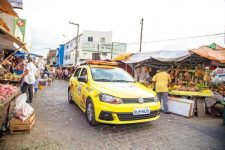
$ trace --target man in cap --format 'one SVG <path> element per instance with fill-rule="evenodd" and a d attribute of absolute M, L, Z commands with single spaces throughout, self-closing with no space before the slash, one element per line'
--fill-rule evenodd
<path fill-rule="evenodd" d="M 28 98 L 27 102 L 30 103 L 32 103 L 33 95 L 33 86 L 36 80 L 35 76 L 36 76 L 38 70 L 36 66 L 34 65 L 33 60 L 31 57 L 28 57 L 28 62 L 25 68 L 24 74 L 22 75 L 23 81 L 21 89 L 22 93 L 27 93 L 28 90 Z"/>
<path fill-rule="evenodd" d="M 162 99 L 164 109 L 164 113 L 169 114 L 168 109 L 168 85 L 170 81 L 171 83 L 171 79 L 169 74 L 165 71 L 166 69 L 167 68 L 160 67 L 160 71 L 158 72 L 157 70 L 157 74 L 152 78 L 153 82 L 155 82 L 155 89 L 157 93 L 158 100 L 161 101 Z"/>

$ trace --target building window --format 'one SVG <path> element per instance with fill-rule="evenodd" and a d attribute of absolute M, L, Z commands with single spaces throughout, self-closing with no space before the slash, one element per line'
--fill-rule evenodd
<path fill-rule="evenodd" d="M 71 48 L 73 46 L 73 42 L 71 42 L 70 45 Z"/>
<path fill-rule="evenodd" d="M 70 48 L 69 47 L 69 45 L 66 45 L 66 49 Z"/>
<path fill-rule="evenodd" d="M 101 37 L 103 38 L 100 38 L 100 43 L 105 43 L 105 38 Z"/>
<path fill-rule="evenodd" d="M 93 37 L 88 37 L 88 42 L 93 42 Z"/>

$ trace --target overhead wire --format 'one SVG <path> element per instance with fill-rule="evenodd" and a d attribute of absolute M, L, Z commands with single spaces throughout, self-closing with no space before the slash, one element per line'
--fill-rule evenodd
<path fill-rule="evenodd" d="M 197 38 L 206 37 L 215 36 L 219 36 L 224 35 L 225 37 L 225 33 L 217 33 L 215 34 L 202 35 L 198 36 L 184 37 L 178 38 L 174 38 L 162 40 L 155 40 L 144 42 L 142 42 L 142 44 L 152 43 L 159 42 L 172 41 L 179 40 L 188 39 Z M 140 43 L 129 43 L 126 45 L 133 45 L 140 44 Z"/>

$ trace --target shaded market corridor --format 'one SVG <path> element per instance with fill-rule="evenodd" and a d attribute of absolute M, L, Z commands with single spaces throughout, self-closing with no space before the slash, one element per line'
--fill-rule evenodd
<path fill-rule="evenodd" d="M 165 150 L 178 149 L 186 150 L 190 149 L 194 150 L 201 149 L 212 149 L 221 150 L 225 149 L 225 144 L 224 140 L 225 134 L 225 128 L 222 124 L 222 118 L 209 118 L 211 117 L 200 118 L 194 117 L 189 119 L 175 115 L 169 114 L 170 115 L 161 114 L 161 118 L 156 121 L 146 123 L 129 125 L 100 125 L 96 127 L 91 127 L 87 122 L 84 114 L 78 109 L 76 105 L 72 105 L 67 102 L 67 82 L 57 80 L 50 86 L 40 91 L 35 97 L 33 105 L 36 115 L 36 123 L 30 134 L 20 135 L 6 135 L 4 140 L 0 143 L 0 150 L 23 150 L 44 149 L 54 150 L 69 149 L 80 150 L 84 149 L 99 150 L 115 149 L 128 150 L 132 149 L 136 150 L 155 149 L 161 149 Z"/>

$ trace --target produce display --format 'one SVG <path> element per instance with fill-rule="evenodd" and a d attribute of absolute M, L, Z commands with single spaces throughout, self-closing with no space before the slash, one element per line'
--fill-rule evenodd
<path fill-rule="evenodd" d="M 7 73 L 5 74 L 1 76 L 0 75 L 0 80 L 7 80 L 16 81 L 20 81 L 21 77 L 21 76 L 10 73 Z"/>
<path fill-rule="evenodd" d="M 15 67 L 16 70 L 24 70 L 25 65 L 23 60 L 18 60 L 20 59 L 16 60 L 16 64 L 17 64 Z"/>
<path fill-rule="evenodd" d="M 182 68 L 179 66 L 175 68 L 170 68 L 169 73 L 172 81 L 170 86 L 171 88 L 171 90 L 185 91 L 189 91 L 194 92 L 201 91 L 209 88 L 210 75 L 210 71 L 208 69 L 204 69 L 204 67 L 198 66 L 195 67 L 195 69 L 190 69 L 186 67 L 184 68 Z"/>
<path fill-rule="evenodd" d="M 221 84 L 216 84 L 211 86 L 210 89 L 214 92 L 218 93 L 223 96 L 225 97 L 225 83 L 219 83 Z"/>
<path fill-rule="evenodd" d="M 14 86 L 10 85 L 6 85 L 0 84 L 0 103 L 4 103 L 8 97 L 9 97 L 14 94 L 18 91 L 18 88 Z"/>

